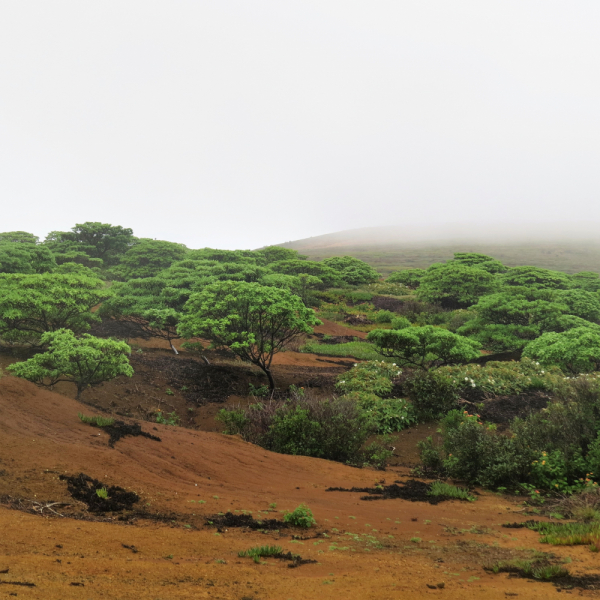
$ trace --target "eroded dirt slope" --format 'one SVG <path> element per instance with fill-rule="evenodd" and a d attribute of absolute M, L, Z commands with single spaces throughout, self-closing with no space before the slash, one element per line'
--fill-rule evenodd
<path fill-rule="evenodd" d="M 372 598 L 418 598 L 436 595 L 451 598 L 505 598 L 507 594 L 530 598 L 545 598 L 559 593 L 554 586 L 485 573 L 481 565 L 494 560 L 522 555 L 531 550 L 547 551 L 533 531 L 501 529 L 503 521 L 524 519 L 513 501 L 493 494 L 481 494 L 475 503 L 453 501 L 436 505 L 400 500 L 361 501 L 362 493 L 326 492 L 326 487 L 371 487 L 377 482 L 405 481 L 408 473 L 399 469 L 383 472 L 349 467 L 323 460 L 274 454 L 235 438 L 213 433 L 142 423 L 142 429 L 162 440 L 126 436 L 109 448 L 107 433 L 80 422 L 76 413 L 94 414 L 91 408 L 8 375 L 0 380 L 0 549 L 0 599 L 16 593 L 19 598 L 138 598 L 147 599 L 198 598 L 251 599 Z M 92 515 L 69 495 L 63 476 L 81 473 L 139 493 L 138 515 L 127 521 L 118 521 L 118 515 Z M 319 527 L 308 532 L 284 529 L 268 532 L 210 527 L 205 520 L 222 511 L 251 511 L 257 519 L 279 518 L 303 502 L 313 509 Z M 262 565 L 237 556 L 239 550 L 266 544 L 279 546 L 318 562 L 290 569 L 285 562 L 267 558 Z M 597 558 L 585 547 L 551 549 L 558 555 L 572 558 L 571 571 L 586 574 L 598 572 Z M 45 508 L 52 501 L 54 511 L 71 517 L 63 518 Z M 597 591 L 585 589 L 574 593 L 592 596 Z M 19 506 L 41 516 L 13 509 Z"/>

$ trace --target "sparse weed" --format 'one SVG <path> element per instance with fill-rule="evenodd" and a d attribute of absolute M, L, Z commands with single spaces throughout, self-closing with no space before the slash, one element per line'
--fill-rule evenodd
<path fill-rule="evenodd" d="M 99 498 L 103 499 L 107 499 L 109 498 L 107 489 L 104 487 L 102 488 L 96 489 L 96 494 Z"/>
<path fill-rule="evenodd" d="M 156 422 L 160 424 L 170 425 L 175 426 L 179 425 L 180 418 L 175 411 L 168 413 L 164 413 L 159 409 L 156 414 Z"/>

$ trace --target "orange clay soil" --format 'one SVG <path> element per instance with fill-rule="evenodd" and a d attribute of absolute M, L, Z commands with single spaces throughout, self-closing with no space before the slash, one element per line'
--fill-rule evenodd
<path fill-rule="evenodd" d="M 511 499 L 483 492 L 474 503 L 451 501 L 437 505 L 399 500 L 361 501 L 361 493 L 325 492 L 326 487 L 373 486 L 376 481 L 406 480 L 408 472 L 396 467 L 385 472 L 354 468 L 323 460 L 274 454 L 239 439 L 215 433 L 142 423 L 144 431 L 160 436 L 162 441 L 127 436 L 110 449 L 105 432 L 81 423 L 76 413 L 94 414 L 93 410 L 67 397 L 7 375 L 0 382 L 0 598 L 79 599 L 158 599 L 199 598 L 248 600 L 287 599 L 389 599 L 439 596 L 452 599 L 521 597 L 542 599 L 559 594 L 553 585 L 486 573 L 481 564 L 525 554 L 525 549 L 550 550 L 560 557 L 571 556 L 570 570 L 578 574 L 598 573 L 597 555 L 582 547 L 552 548 L 539 544 L 536 532 L 501 529 L 500 523 L 524 519 Z M 81 471 L 109 485 L 118 485 L 139 493 L 138 509 L 147 513 L 126 523 L 115 516 L 93 516 L 69 495 L 60 474 L 75 475 Z M 205 519 L 218 512 L 251 510 L 256 518 L 274 518 L 304 502 L 311 506 L 318 523 L 317 529 L 263 533 L 229 528 L 218 533 Z M 237 553 L 254 546 L 274 544 L 318 562 L 290 569 L 285 562 L 269 558 L 258 565 Z M 41 508 L 50 502 L 62 502 L 52 507 L 65 518 Z M 575 590 L 585 596 L 599 592 Z M 445 588 L 429 589 L 439 583 Z"/>

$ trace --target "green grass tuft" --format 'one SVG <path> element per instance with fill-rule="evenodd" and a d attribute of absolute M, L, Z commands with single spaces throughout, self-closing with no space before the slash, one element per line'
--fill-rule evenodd
<path fill-rule="evenodd" d="M 435 496 L 442 496 L 461 500 L 474 501 L 477 499 L 469 493 L 468 490 L 439 481 L 436 481 L 431 484 L 428 495 Z"/>
<path fill-rule="evenodd" d="M 88 416 L 81 414 L 83 413 L 78 413 L 79 419 L 84 423 L 99 427 L 105 427 L 110 426 L 114 424 L 114 418 L 108 418 L 100 416 Z"/>
<path fill-rule="evenodd" d="M 500 561 L 484 568 L 496 574 L 503 572 L 512 573 L 516 573 L 524 577 L 534 578 L 539 580 L 548 581 L 557 578 L 569 576 L 569 571 L 560 565 L 544 564 L 544 562 L 537 560 L 527 560 L 515 559 L 508 561 Z"/>
<path fill-rule="evenodd" d="M 253 559 L 255 563 L 260 563 L 260 558 L 264 557 L 273 556 L 278 556 L 283 553 L 283 549 L 278 546 L 257 546 L 244 551 L 239 551 L 238 554 L 239 557 L 249 557 Z"/>

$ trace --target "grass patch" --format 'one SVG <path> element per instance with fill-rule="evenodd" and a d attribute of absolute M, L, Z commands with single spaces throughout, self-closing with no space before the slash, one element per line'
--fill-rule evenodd
<path fill-rule="evenodd" d="M 113 418 L 108 418 L 100 416 L 87 416 L 79 412 L 78 414 L 79 419 L 84 423 L 99 427 L 107 427 L 113 425 L 115 421 Z"/>
<path fill-rule="evenodd" d="M 310 353 L 326 356 L 355 358 L 359 360 L 383 360 L 390 363 L 393 359 L 388 359 L 377 352 L 374 345 L 368 342 L 350 342 L 339 344 L 322 344 L 315 342 L 309 342 L 300 349 L 301 352 Z"/>
<path fill-rule="evenodd" d="M 436 481 L 431 484 L 428 495 L 471 501 L 471 502 L 476 500 L 476 498 L 470 494 L 466 489 L 451 485 L 444 482 Z"/>
<path fill-rule="evenodd" d="M 282 547 L 276 546 L 256 546 L 258 547 L 253 547 L 247 550 L 238 552 L 238 557 L 248 557 L 253 559 L 256 564 L 260 563 L 260 558 L 267 557 L 277 557 L 282 555 L 283 551 Z"/>
<path fill-rule="evenodd" d="M 600 546 L 600 522 L 582 523 L 543 523 L 539 522 L 529 526 L 529 528 L 538 532 L 541 534 L 540 542 L 552 545 L 568 546 L 579 545 L 588 545 L 596 547 Z"/>
<path fill-rule="evenodd" d="M 483 568 L 496 574 L 504 572 L 509 573 L 515 573 L 523 577 L 531 578 L 544 581 L 549 581 L 553 579 L 566 577 L 569 576 L 569 571 L 564 567 L 560 565 L 553 565 L 541 560 L 530 560 L 515 559 L 507 561 L 499 561 L 491 565 L 486 566 Z"/>

